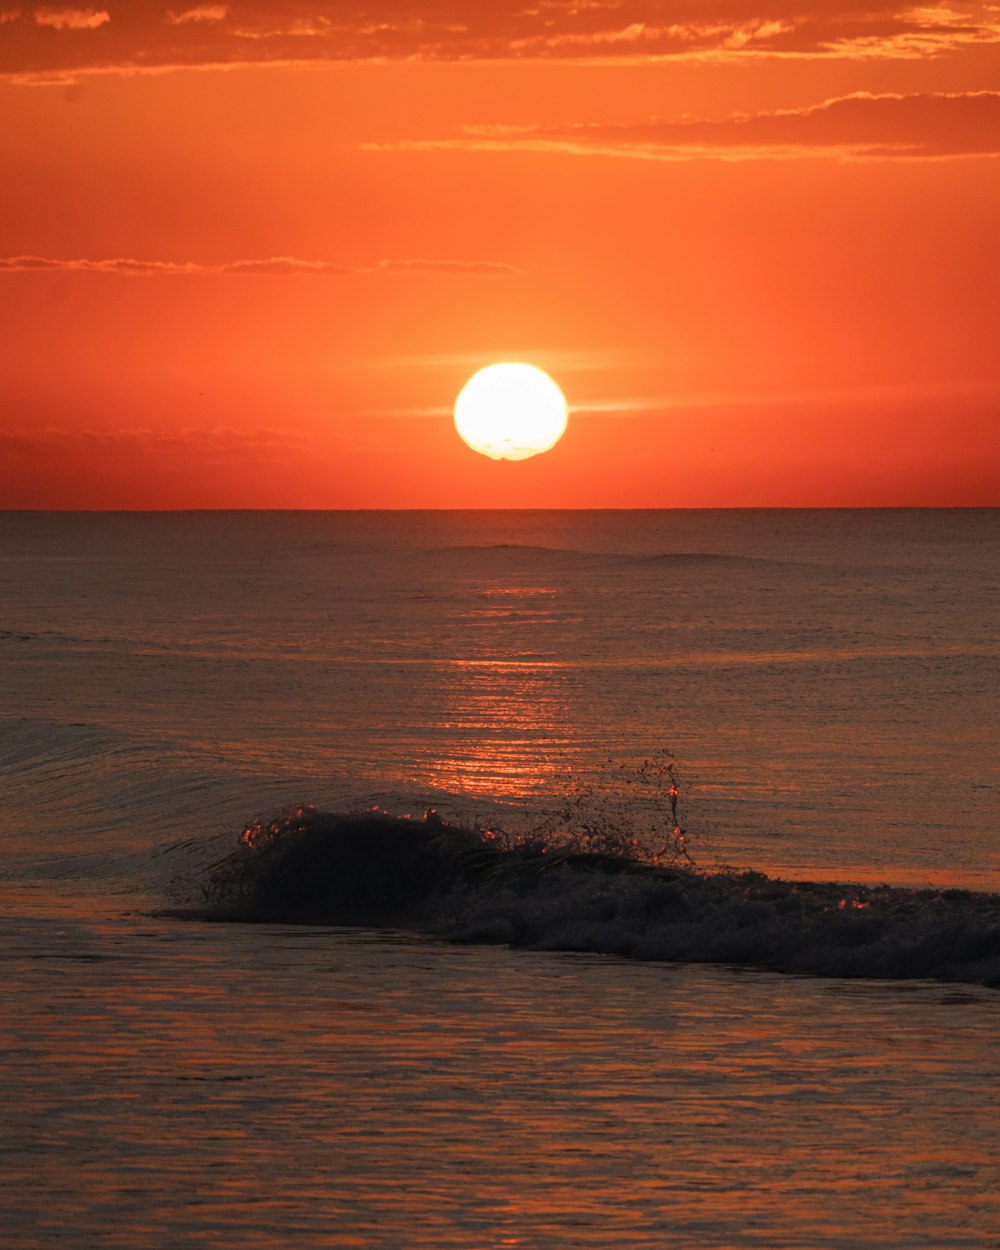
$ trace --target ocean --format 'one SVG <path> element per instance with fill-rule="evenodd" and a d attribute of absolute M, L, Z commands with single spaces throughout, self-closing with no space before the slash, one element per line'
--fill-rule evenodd
<path fill-rule="evenodd" d="M 687 850 L 700 869 L 913 890 L 1000 892 L 999 644 L 1000 513 L 995 510 L 733 511 L 0 514 L 1 957 L 6 995 L 0 1080 L 3 1222 L 15 1247 L 340 1246 L 405 1247 L 983 1247 L 1000 1245 L 1000 996 L 995 988 L 922 979 L 804 977 L 738 966 L 617 957 L 618 939 L 574 943 L 538 930 L 531 946 L 449 942 L 381 916 L 378 926 L 209 923 L 183 911 L 253 821 L 302 803 L 348 813 L 373 808 L 512 833 L 583 815 L 653 848 L 672 826 L 662 780 L 670 768 Z"/>

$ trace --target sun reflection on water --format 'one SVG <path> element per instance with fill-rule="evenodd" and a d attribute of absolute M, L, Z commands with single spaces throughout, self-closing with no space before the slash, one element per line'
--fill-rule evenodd
<path fill-rule="evenodd" d="M 484 587 L 478 607 L 463 613 L 473 654 L 451 659 L 441 672 L 441 735 L 450 747 L 425 760 L 418 782 L 453 793 L 511 801 L 523 800 L 551 790 L 557 777 L 565 772 L 578 749 L 581 733 L 574 710 L 570 678 L 567 667 L 553 660 L 544 647 L 546 625 L 556 626 L 555 587 L 508 584 Z"/>
<path fill-rule="evenodd" d="M 571 729 L 572 716 L 560 667 L 547 665 L 456 660 L 446 671 L 444 682 L 447 703 L 442 727 L 452 739 L 452 750 L 426 762 L 426 780 L 432 785 L 452 792 L 519 800 L 549 788 L 572 754 L 576 738 Z"/>

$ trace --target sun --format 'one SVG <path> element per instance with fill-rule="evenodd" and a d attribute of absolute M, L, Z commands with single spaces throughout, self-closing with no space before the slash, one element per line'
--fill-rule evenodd
<path fill-rule="evenodd" d="M 567 427 L 567 405 L 561 390 L 548 374 L 536 367 L 526 363 L 497 363 L 479 370 L 465 384 L 455 401 L 454 418 L 457 431 L 466 444 L 477 452 L 496 460 L 522 460 L 549 450 L 559 441 Z"/>

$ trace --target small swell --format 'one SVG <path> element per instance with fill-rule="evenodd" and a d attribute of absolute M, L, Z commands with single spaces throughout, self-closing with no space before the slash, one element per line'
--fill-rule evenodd
<path fill-rule="evenodd" d="M 445 547 L 443 551 L 450 554 L 470 554 L 495 553 L 541 557 L 580 558 L 596 559 L 603 558 L 605 554 L 569 548 L 560 548 L 537 545 L 510 543 L 498 543 L 494 544 L 471 544 Z"/>
<path fill-rule="evenodd" d="M 670 565 L 686 567 L 722 565 L 727 566 L 786 566 L 795 562 L 765 557 L 746 556 L 708 552 L 666 552 L 627 557 L 632 565 Z M 802 567 L 796 563 L 794 567 Z"/>
<path fill-rule="evenodd" d="M 445 554 L 466 555 L 492 555 L 555 560 L 606 561 L 618 566 L 627 565 L 631 567 L 660 566 L 687 568 L 722 566 L 728 567 L 783 566 L 803 567 L 800 563 L 774 558 L 711 552 L 659 552 L 639 554 L 552 547 L 511 543 L 453 546 L 442 549 Z"/>
<path fill-rule="evenodd" d="M 925 978 L 972 982 L 1000 988 L 1000 896 L 953 889 L 915 889 L 775 880 L 754 872 L 703 873 L 682 865 L 658 866 L 617 855 L 589 853 L 534 841 L 499 848 L 485 832 L 447 824 L 433 813 L 425 820 L 400 819 L 377 809 L 358 813 L 327 813 L 301 806 L 246 829 L 237 846 L 209 869 L 197 908 L 176 914 L 235 920 L 413 927 L 453 941 L 612 954 L 635 959 L 753 965 L 778 971 L 842 977 Z"/>

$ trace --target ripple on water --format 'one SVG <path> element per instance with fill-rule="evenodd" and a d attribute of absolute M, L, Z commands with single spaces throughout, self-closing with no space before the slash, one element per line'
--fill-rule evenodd
<path fill-rule="evenodd" d="M 999 1220 L 1000 1000 L 995 993 L 931 985 L 823 981 L 713 968 L 630 964 L 615 959 L 435 945 L 398 934 L 326 929 L 187 924 L 126 919 L 89 924 L 36 920 L 5 944 L 5 976 L 18 1019 L 6 1024 L 0 1097 L 8 1124 L 4 1224 L 20 1250 L 76 1244 L 126 1248 L 339 1246 L 476 1247 L 705 1247 L 987 1246 Z"/>

